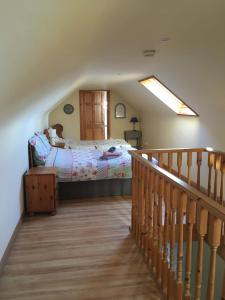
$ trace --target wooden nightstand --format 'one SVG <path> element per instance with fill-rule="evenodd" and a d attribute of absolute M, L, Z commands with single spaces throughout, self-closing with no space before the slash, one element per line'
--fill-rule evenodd
<path fill-rule="evenodd" d="M 131 130 L 129 131 L 124 131 L 124 139 L 128 142 L 130 140 L 136 140 L 136 145 L 134 146 L 138 149 L 141 149 L 142 143 L 142 132 L 139 130 Z"/>
<path fill-rule="evenodd" d="M 55 168 L 47 167 L 34 167 L 29 170 L 25 175 L 25 197 L 26 211 L 30 216 L 37 212 L 47 212 L 52 214 L 56 214 L 57 202 L 57 172 Z"/>

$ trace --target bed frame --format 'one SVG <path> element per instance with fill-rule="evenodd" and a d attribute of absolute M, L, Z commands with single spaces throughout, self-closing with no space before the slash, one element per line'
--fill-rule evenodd
<path fill-rule="evenodd" d="M 82 181 L 74 182 L 58 182 L 58 196 L 59 200 L 69 200 L 81 198 L 87 198 L 117 196 L 127 196 L 131 195 L 131 179 L 105 179 L 103 180 Z M 33 157 L 34 147 L 28 143 L 29 165 L 30 168 L 35 167 Z"/>
<path fill-rule="evenodd" d="M 126 196 L 131 194 L 131 179 L 107 179 L 103 180 L 82 181 L 74 182 L 58 182 L 58 194 L 60 200 L 66 200 L 82 198 L 107 197 L 105 196 Z"/>

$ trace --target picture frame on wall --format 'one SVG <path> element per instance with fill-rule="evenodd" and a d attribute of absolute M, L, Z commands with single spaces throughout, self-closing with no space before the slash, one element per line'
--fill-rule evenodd
<path fill-rule="evenodd" d="M 69 104 L 65 104 L 67 105 L 64 105 L 63 110 L 65 114 L 72 114 L 74 112 L 74 108 L 73 105 Z"/>
<path fill-rule="evenodd" d="M 126 118 L 126 106 L 122 103 L 117 103 L 115 106 L 115 118 L 119 119 L 124 118 Z"/>

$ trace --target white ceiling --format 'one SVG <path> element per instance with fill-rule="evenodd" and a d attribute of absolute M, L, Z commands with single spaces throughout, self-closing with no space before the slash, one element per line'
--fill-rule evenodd
<path fill-rule="evenodd" d="M 141 111 L 146 110 L 168 114 L 173 114 L 164 105 L 160 103 L 143 88 L 137 81 L 149 75 L 154 74 L 172 90 L 200 114 L 215 110 L 225 111 L 225 0 L 188 0 L 184 1 L 176 0 L 70 0 L 0 0 L 0 98 L 1 116 L 7 116 L 7 111 L 16 112 L 21 111 L 30 106 L 36 107 L 42 111 L 46 111 L 66 95 L 76 88 L 108 88 L 114 90 Z M 143 57 L 142 51 L 146 49 L 156 49 L 156 55 L 152 57 Z M 171 37 L 167 43 L 160 40 L 165 37 Z"/>

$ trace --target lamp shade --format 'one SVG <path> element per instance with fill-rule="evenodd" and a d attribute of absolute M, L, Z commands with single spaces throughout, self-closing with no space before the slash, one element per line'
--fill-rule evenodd
<path fill-rule="evenodd" d="M 135 123 L 139 122 L 137 118 L 138 117 L 131 117 L 130 122 Z"/>

